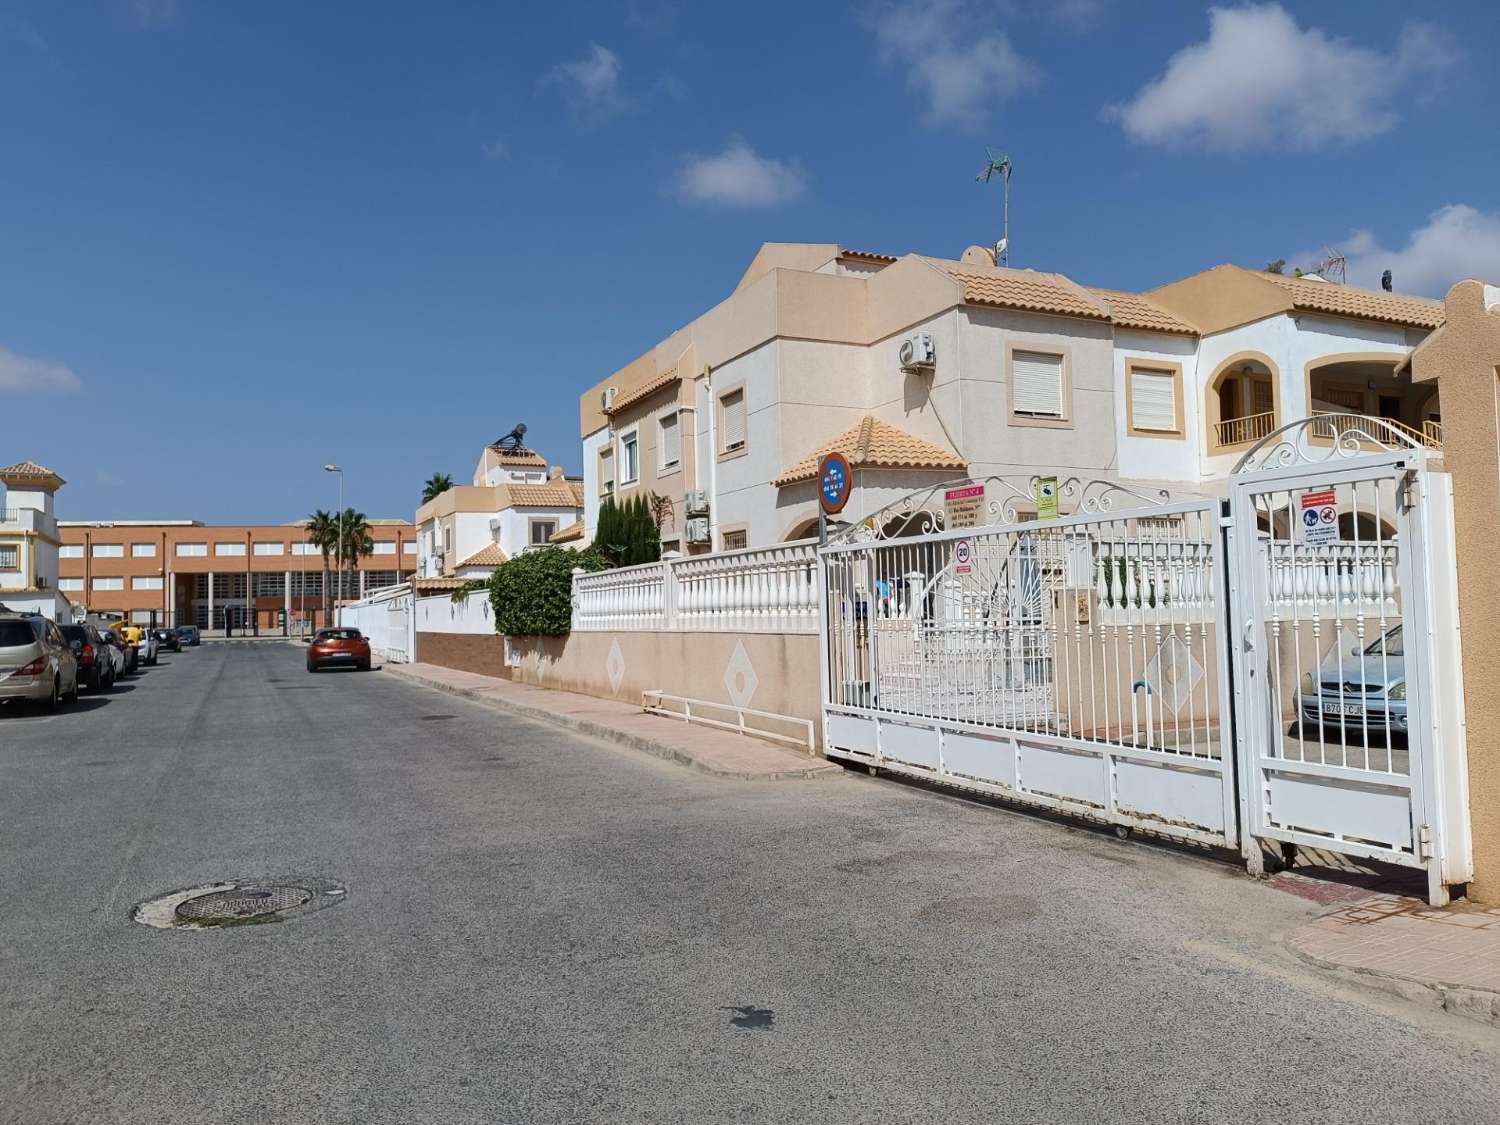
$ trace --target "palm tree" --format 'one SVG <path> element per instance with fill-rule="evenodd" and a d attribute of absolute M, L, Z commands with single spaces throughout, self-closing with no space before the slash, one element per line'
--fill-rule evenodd
<path fill-rule="evenodd" d="M 319 509 L 312 514 L 305 523 L 307 539 L 320 550 L 323 562 L 323 577 L 322 588 L 324 607 L 324 625 L 330 623 L 330 558 L 338 549 L 340 532 L 338 515 Z"/>
<path fill-rule="evenodd" d="M 374 554 L 374 544 L 370 523 L 364 514 L 351 508 L 345 508 L 341 520 L 336 517 L 335 543 L 341 527 L 342 533 L 342 548 L 339 554 L 341 567 L 352 567 L 357 571 L 360 559 Z M 344 580 L 341 573 L 339 584 L 340 593 L 343 594 Z"/>
<path fill-rule="evenodd" d="M 422 500 L 424 504 L 431 501 L 439 495 L 453 487 L 453 478 L 447 473 L 435 473 L 424 484 L 422 495 Z"/>

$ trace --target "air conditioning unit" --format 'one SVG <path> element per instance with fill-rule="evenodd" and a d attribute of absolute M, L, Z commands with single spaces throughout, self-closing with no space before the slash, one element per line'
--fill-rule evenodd
<path fill-rule="evenodd" d="M 489 520 L 489 529 L 493 535 L 501 530 L 502 524 L 502 520 L 499 518 L 493 518 Z"/>
<path fill-rule="evenodd" d="M 709 520 L 705 518 L 691 518 L 686 521 L 686 531 L 688 542 L 696 544 L 702 544 L 710 542 L 710 527 Z"/>
<path fill-rule="evenodd" d="M 610 387 L 603 390 L 600 395 L 600 407 L 602 411 L 608 411 L 612 406 L 616 398 L 617 388 Z"/>
<path fill-rule="evenodd" d="M 709 502 L 706 490 L 696 489 L 687 492 L 685 499 L 687 515 L 692 516 L 703 516 L 709 514 Z"/>
<path fill-rule="evenodd" d="M 901 343 L 898 355 L 901 368 L 905 370 L 932 369 L 935 365 L 935 349 L 932 334 L 925 332 L 917 332 L 908 337 Z"/>

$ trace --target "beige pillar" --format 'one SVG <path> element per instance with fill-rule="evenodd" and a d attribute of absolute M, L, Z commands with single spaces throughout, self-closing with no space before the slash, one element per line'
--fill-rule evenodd
<path fill-rule="evenodd" d="M 1500 570 L 1495 561 L 1494 540 L 1500 521 L 1500 288 L 1469 280 L 1456 284 L 1445 297 L 1445 323 L 1416 349 L 1411 360 L 1414 383 L 1438 381 L 1443 425 L 1443 466 L 1452 476 L 1456 531 L 1456 547 L 1475 878 L 1468 892 L 1475 901 L 1500 902 L 1500 690 L 1500 646 L 1494 642 L 1500 626 Z"/>

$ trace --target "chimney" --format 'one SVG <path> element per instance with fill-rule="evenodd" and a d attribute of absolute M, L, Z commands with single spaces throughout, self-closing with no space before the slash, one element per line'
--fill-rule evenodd
<path fill-rule="evenodd" d="M 563 467 L 554 465 L 549 472 L 549 480 L 555 481 L 563 478 L 564 472 Z"/>

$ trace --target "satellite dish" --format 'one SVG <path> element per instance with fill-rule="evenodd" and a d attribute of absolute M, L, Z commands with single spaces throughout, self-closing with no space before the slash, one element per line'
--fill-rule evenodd
<path fill-rule="evenodd" d="M 996 244 L 994 252 L 996 262 L 1004 260 L 1008 249 L 1008 238 L 1002 238 Z"/>

